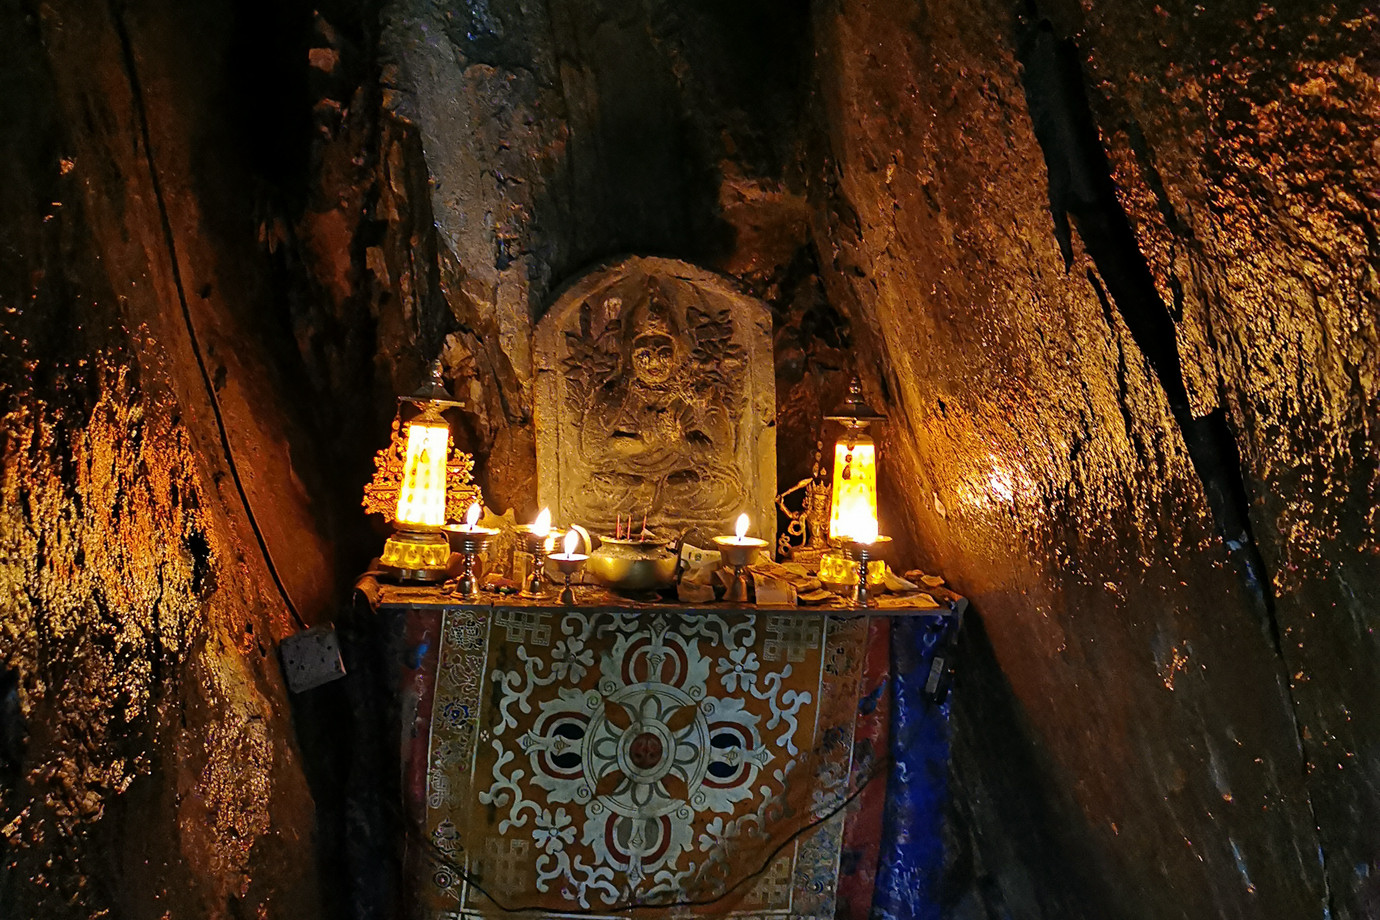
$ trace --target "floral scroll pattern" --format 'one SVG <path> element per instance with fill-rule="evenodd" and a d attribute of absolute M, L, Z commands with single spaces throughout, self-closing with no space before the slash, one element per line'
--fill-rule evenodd
<path fill-rule="evenodd" d="M 796 629 L 789 648 L 765 628 L 769 617 L 740 614 L 681 616 L 543 610 L 551 641 L 536 645 L 495 628 L 486 651 L 482 687 L 474 688 L 474 651 L 443 644 L 428 777 L 428 823 L 438 847 L 467 861 L 467 873 L 506 907 L 531 907 L 558 914 L 564 904 L 598 912 L 634 903 L 652 905 L 714 898 L 735 885 L 755 861 L 763 872 L 731 915 L 803 916 L 795 888 L 807 883 L 825 910 L 838 857 L 837 828 L 785 849 L 766 871 L 785 818 L 799 825 L 837 801 L 849 759 L 852 719 L 850 706 L 821 705 L 820 695 L 854 679 L 835 659 L 861 653 L 855 630 L 831 639 L 827 619 L 814 619 L 814 631 Z M 470 916 L 483 913 L 487 900 L 451 872 L 433 880 Z"/>

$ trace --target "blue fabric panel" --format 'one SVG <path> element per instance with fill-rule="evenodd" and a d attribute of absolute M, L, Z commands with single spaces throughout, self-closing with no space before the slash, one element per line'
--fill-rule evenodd
<path fill-rule="evenodd" d="M 944 646 L 949 629 L 957 627 L 954 618 L 899 617 L 893 620 L 891 641 L 892 699 L 890 735 L 891 768 L 889 773 L 878 870 L 871 914 L 872 920 L 941 920 L 939 892 L 944 865 L 943 823 L 946 799 L 949 750 L 949 703 L 935 704 L 926 699 L 925 688 L 936 652 Z"/>

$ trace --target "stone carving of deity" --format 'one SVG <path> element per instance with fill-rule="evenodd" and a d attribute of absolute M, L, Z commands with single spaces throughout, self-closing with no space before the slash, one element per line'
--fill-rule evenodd
<path fill-rule="evenodd" d="M 749 298 L 702 297 L 682 278 L 641 271 L 622 274 L 563 313 L 559 336 L 538 334 L 538 427 L 539 473 L 544 501 L 550 501 L 548 480 L 557 479 L 559 494 L 551 503 L 565 519 L 610 532 L 619 518 L 672 535 L 688 531 L 694 540 L 731 530 L 731 522 L 742 510 L 771 525 L 760 512 L 755 478 L 759 477 L 763 420 L 752 415 L 762 404 L 750 398 L 751 360 L 762 350 L 747 340 L 762 329 L 737 303 Z M 551 420 L 543 417 L 542 408 L 558 412 L 556 445 L 550 445 Z M 561 394 L 542 399 L 543 384 L 555 384 Z M 645 263 L 679 265 L 668 260 L 632 260 L 640 268 Z M 560 356 L 541 354 L 553 344 Z"/>
<path fill-rule="evenodd" d="M 604 518 L 611 509 L 617 517 L 642 519 L 643 514 L 660 525 L 676 520 L 692 524 L 711 524 L 733 514 L 746 497 L 735 464 L 738 408 L 727 389 L 740 381 L 738 350 L 728 341 L 713 355 L 714 371 L 691 359 L 702 339 L 689 339 L 677 329 L 654 279 L 650 279 L 647 298 L 630 316 L 616 372 L 603 382 L 596 381 L 582 410 L 580 453 L 590 472 L 589 487 L 576 498 L 577 515 L 592 520 Z M 714 318 L 690 311 L 697 330 L 716 327 Z M 718 324 L 731 325 L 725 317 Z"/>

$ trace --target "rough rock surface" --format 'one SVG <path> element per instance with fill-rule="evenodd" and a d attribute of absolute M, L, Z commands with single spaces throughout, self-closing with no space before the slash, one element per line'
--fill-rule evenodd
<path fill-rule="evenodd" d="M 471 449 L 484 461 L 481 483 L 495 508 L 514 507 L 520 519 L 535 512 L 531 331 L 561 285 L 592 265 L 629 253 L 670 256 L 733 275 L 772 306 L 778 320 L 778 354 L 789 367 L 780 402 L 794 407 L 778 436 L 811 442 L 818 427 L 818 390 L 841 392 L 846 366 L 835 349 L 847 336 L 846 327 L 820 296 L 809 239 L 797 131 L 804 102 L 805 10 L 780 1 L 757 5 L 585 2 L 440 5 L 405 0 L 385 8 L 383 38 L 385 101 L 391 113 L 419 136 L 429 186 L 444 303 L 452 317 L 444 353 L 449 368 L 474 397 L 475 419 Z M 781 479 L 808 474 L 809 457 L 782 458 Z"/>
<path fill-rule="evenodd" d="M 464 405 L 457 428 L 492 506 L 535 512 L 530 332 L 563 283 L 589 265 L 627 252 L 681 258 L 730 275 L 773 307 L 779 444 L 809 445 L 854 366 L 892 420 L 883 439 L 884 530 L 976 603 L 957 698 L 949 914 L 959 918 L 1369 918 L 1380 912 L 1380 707 L 1376 707 L 1377 225 L 1380 152 L 1376 14 L 1363 3 L 1227 4 L 864 0 L 675 3 L 656 0 L 165 5 L 130 3 L 0 5 L 0 72 L 21 91 L 0 96 L 0 410 L 5 417 L 0 466 L 0 916 L 302 916 L 342 912 L 338 839 L 370 831 L 340 809 L 342 697 L 329 690 L 289 711 L 272 644 L 303 621 L 329 616 L 379 540 L 356 503 L 395 403 L 439 353 Z M 809 473 L 810 450 L 779 450 L 782 487 Z"/>
<path fill-rule="evenodd" d="M 188 83 L 186 67 L 206 65 L 171 52 L 183 42 L 205 49 L 204 33 L 173 31 L 186 22 L 148 21 L 143 10 L 46 6 L 31 16 L 12 3 L 0 10 L 4 79 L 20 91 L 4 94 L 0 322 L 0 693 L 0 918 L 316 916 L 312 802 L 300 766 L 273 642 L 295 627 L 255 536 L 278 548 L 279 571 L 303 615 L 318 613 L 331 590 L 328 555 L 304 507 L 279 424 L 283 407 L 255 362 L 260 354 L 235 317 L 244 286 L 263 279 L 230 262 L 234 247 L 219 248 L 207 199 L 190 185 L 225 174 L 214 162 L 181 160 L 206 154 L 180 105 L 201 106 L 214 81 Z M 223 437 L 247 469 L 242 496 L 227 464 Z M 186 322 L 203 331 L 201 357 L 194 356 Z M 251 527 L 245 508 L 271 509 Z M 218 399 L 225 425 L 220 431 L 211 405 Z"/>
<path fill-rule="evenodd" d="M 817 193 L 831 294 L 876 341 L 872 381 L 893 408 L 898 499 L 919 548 L 976 603 L 995 661 L 972 660 L 960 694 L 956 778 L 976 836 L 955 881 L 964 915 L 1094 917 L 1367 917 L 1374 911 L 1376 764 L 1374 603 L 1376 257 L 1374 15 L 1354 8 L 1089 4 L 1052 8 L 848 1 L 816 7 L 821 91 L 830 160 Z"/>

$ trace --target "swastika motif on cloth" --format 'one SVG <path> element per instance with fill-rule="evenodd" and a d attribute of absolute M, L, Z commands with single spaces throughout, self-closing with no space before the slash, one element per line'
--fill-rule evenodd
<path fill-rule="evenodd" d="M 537 646 L 546 646 L 550 644 L 551 628 L 547 621 L 551 615 L 545 612 L 517 609 L 501 609 L 495 612 L 495 625 L 506 630 L 506 637 L 509 642 L 522 642 L 526 640 Z"/>

